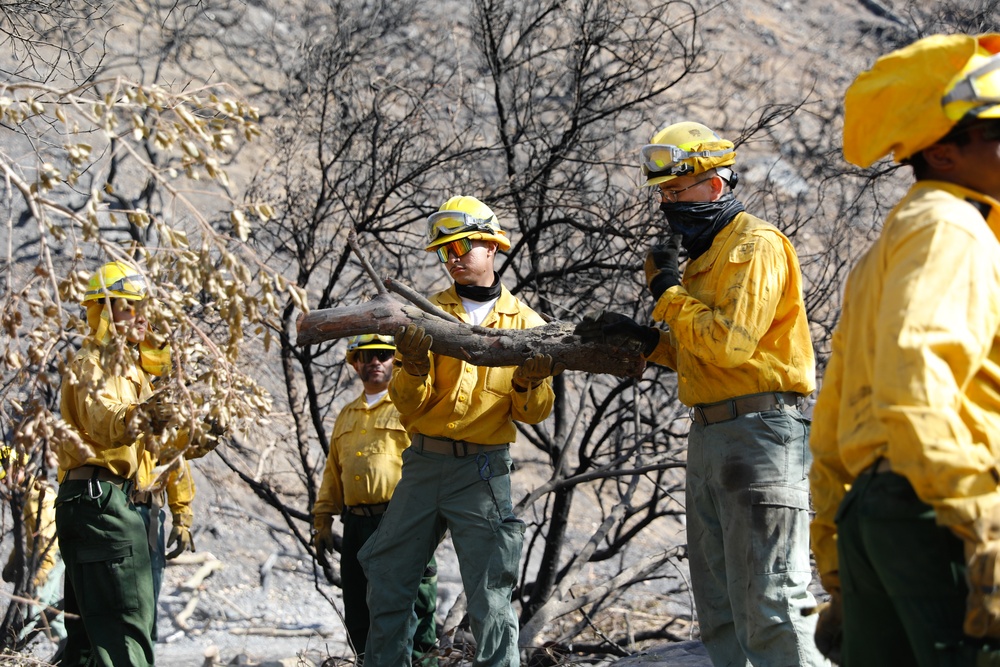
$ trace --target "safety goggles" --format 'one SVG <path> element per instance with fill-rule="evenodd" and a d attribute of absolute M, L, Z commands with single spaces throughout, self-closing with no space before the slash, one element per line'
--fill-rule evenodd
<path fill-rule="evenodd" d="M 441 262 L 447 262 L 449 258 L 449 254 L 459 257 L 463 256 L 472 250 L 474 244 L 468 237 L 455 240 L 446 244 L 443 244 L 435 248 L 437 255 Z"/>
<path fill-rule="evenodd" d="M 428 216 L 428 227 L 427 242 L 429 246 L 441 238 L 464 232 L 483 232 L 493 234 L 499 234 L 501 230 L 498 224 L 491 219 L 483 219 L 458 211 L 439 211 Z"/>
<path fill-rule="evenodd" d="M 147 284 L 144 276 L 137 274 L 125 276 L 108 285 L 87 291 L 85 295 L 85 300 L 89 297 L 96 296 L 103 297 L 107 295 L 122 297 L 134 297 L 138 299 L 145 298 L 147 290 Z"/>
<path fill-rule="evenodd" d="M 694 166 L 685 160 L 696 158 L 721 157 L 733 152 L 733 148 L 718 150 L 688 151 L 673 145 L 661 144 L 649 144 L 642 147 L 641 151 L 641 158 L 642 166 L 648 174 L 680 176 L 694 171 Z"/>
<path fill-rule="evenodd" d="M 378 361 L 383 363 L 393 358 L 394 354 L 394 350 L 384 349 L 374 349 L 372 350 L 359 350 L 355 352 L 355 360 L 360 362 L 363 366 L 369 363 L 374 359 L 377 359 Z"/>
<path fill-rule="evenodd" d="M 984 64 L 968 73 L 956 83 L 950 91 L 942 97 L 941 103 L 946 115 L 953 116 L 947 112 L 947 107 L 953 102 L 966 102 L 980 106 L 1000 104 L 1000 59 L 1000 54 L 990 57 Z"/>

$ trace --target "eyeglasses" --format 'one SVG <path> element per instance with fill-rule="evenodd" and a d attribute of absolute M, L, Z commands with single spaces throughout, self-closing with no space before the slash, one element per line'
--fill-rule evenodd
<path fill-rule="evenodd" d="M 449 253 L 457 257 L 463 256 L 472 250 L 473 246 L 473 242 L 468 238 L 461 238 L 449 243 L 438 246 L 435 250 L 441 262 L 446 263 L 449 258 Z"/>
<path fill-rule="evenodd" d="M 394 350 L 382 349 L 376 349 L 372 350 L 358 350 L 354 359 L 364 365 L 371 363 L 372 359 L 376 359 L 380 362 L 383 363 L 393 358 L 394 354 Z"/>
<path fill-rule="evenodd" d="M 694 166 L 686 161 L 692 158 L 721 157 L 733 152 L 732 148 L 719 150 L 687 151 L 677 146 L 665 144 L 647 144 L 640 149 L 642 168 L 648 175 L 667 175 L 680 176 L 694 171 Z"/>
<path fill-rule="evenodd" d="M 693 184 L 684 188 L 672 190 L 668 189 L 661 189 L 661 202 L 670 203 L 677 203 L 680 194 L 705 182 L 711 180 L 714 176 L 714 175 L 696 182 Z"/>
<path fill-rule="evenodd" d="M 428 227 L 427 242 L 429 246 L 440 238 L 464 232 L 482 232 L 497 234 L 501 232 L 499 225 L 492 219 L 483 219 L 458 211 L 439 211 L 430 215 L 428 219 Z"/>
<path fill-rule="evenodd" d="M 964 102 L 982 106 L 1000 104 L 1000 54 L 991 57 L 981 66 L 968 73 L 954 85 L 950 91 L 942 97 L 941 103 L 946 115 L 953 120 L 958 120 L 970 110 L 962 104 L 950 114 L 947 107 L 954 102 Z"/>

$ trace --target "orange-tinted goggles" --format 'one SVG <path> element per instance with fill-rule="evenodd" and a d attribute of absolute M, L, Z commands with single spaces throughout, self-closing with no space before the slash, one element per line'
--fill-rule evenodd
<path fill-rule="evenodd" d="M 473 242 L 468 238 L 461 238 L 449 243 L 436 247 L 435 250 L 441 262 L 447 262 L 449 258 L 449 253 L 457 257 L 463 256 L 472 250 L 473 246 Z"/>

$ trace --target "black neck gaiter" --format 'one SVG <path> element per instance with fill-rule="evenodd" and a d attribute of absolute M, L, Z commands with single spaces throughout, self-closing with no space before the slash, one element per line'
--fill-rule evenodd
<path fill-rule="evenodd" d="M 743 204 L 730 192 L 711 202 L 680 202 L 672 203 L 664 202 L 660 204 L 660 210 L 666 215 L 668 224 L 673 232 L 682 236 L 681 245 L 686 249 L 691 260 L 698 258 L 707 251 L 717 233 L 724 227 L 739 213 L 745 210 Z"/>
<path fill-rule="evenodd" d="M 455 283 L 457 293 L 459 297 L 481 303 L 493 300 L 500 296 L 502 288 L 500 281 L 499 274 L 494 271 L 494 281 L 492 285 L 488 287 L 472 285 L 464 285 Z"/>

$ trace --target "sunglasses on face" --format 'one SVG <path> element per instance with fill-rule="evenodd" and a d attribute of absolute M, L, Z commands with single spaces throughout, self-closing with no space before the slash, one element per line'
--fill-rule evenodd
<path fill-rule="evenodd" d="M 373 350 L 361 350 L 356 353 L 356 360 L 365 365 L 376 359 L 380 362 L 383 363 L 393 358 L 394 354 L 394 350 L 382 349 L 377 349 Z"/>
<path fill-rule="evenodd" d="M 435 250 L 441 262 L 447 262 L 450 254 L 456 257 L 461 257 L 471 251 L 474 246 L 472 241 L 467 238 L 462 238 L 437 247 Z"/>

